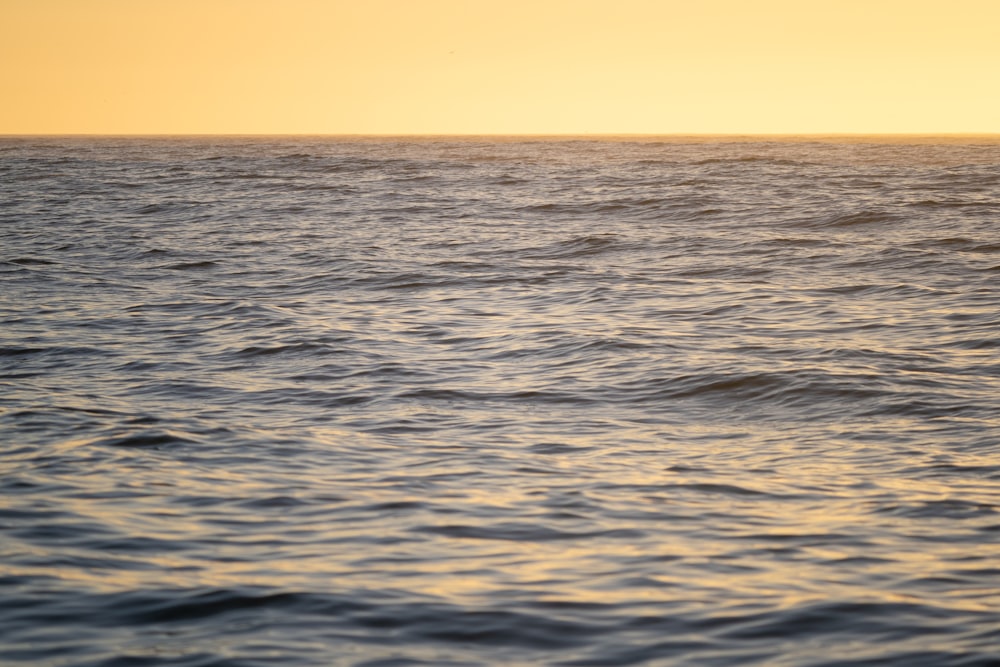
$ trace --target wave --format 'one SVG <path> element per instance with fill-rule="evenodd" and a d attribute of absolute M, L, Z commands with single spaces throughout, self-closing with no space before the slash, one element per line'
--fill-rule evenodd
<path fill-rule="evenodd" d="M 495 664 L 497 660 L 581 667 L 585 665 L 639 665 L 652 661 L 682 664 L 718 661 L 718 646 L 726 646 L 726 664 L 749 664 L 761 658 L 761 642 L 782 645 L 794 664 L 817 667 L 832 664 L 827 657 L 817 657 L 807 646 L 856 638 L 837 650 L 837 664 L 905 666 L 984 667 L 992 662 L 980 614 L 947 605 L 875 600 L 805 600 L 774 610 L 735 607 L 725 614 L 706 614 L 691 606 L 630 609 L 622 604 L 551 599 L 518 600 L 507 608 L 486 604 L 475 606 L 362 589 L 334 594 L 249 587 L 237 588 L 150 589 L 145 591 L 54 596 L 32 605 L 13 604 L 3 616 L 10 629 L 28 633 L 36 623 L 62 624 L 71 619 L 93 632 L 183 634 L 187 639 L 164 656 L 155 642 L 131 642 L 131 650 L 109 643 L 88 648 L 81 636 L 61 636 L 53 643 L 59 654 L 78 661 L 85 656 L 102 664 L 196 665 L 209 664 L 231 667 L 255 663 L 263 647 L 297 664 L 432 665 Z M 981 629 L 973 651 L 940 648 L 941 640 L 961 632 L 962 623 Z M 656 578 L 634 578 L 632 587 L 656 588 Z M 24 660 L 41 659 L 44 649 L 24 647 Z M 197 631 L 205 626 L 227 628 L 221 636 Z M 927 634 L 939 640 L 933 647 L 917 638 Z M 280 644 L 266 637 L 282 637 Z M 340 658 L 348 650 L 351 660 Z"/>
<path fill-rule="evenodd" d="M 528 259 L 570 259 L 593 256 L 605 253 L 615 249 L 621 244 L 621 240 L 615 234 L 594 234 L 561 240 L 550 245 L 536 248 L 519 250 L 518 256 Z"/>
<path fill-rule="evenodd" d="M 692 164 L 699 166 L 714 165 L 731 165 L 738 166 L 760 164 L 788 167 L 801 167 L 814 166 L 815 163 L 764 156 L 739 156 L 741 157 L 709 158 L 695 160 Z"/>
<path fill-rule="evenodd" d="M 531 204 L 517 209 L 516 213 L 533 217 L 544 216 L 584 216 L 588 217 L 625 216 L 631 219 L 653 219 L 696 220 L 724 213 L 726 209 L 714 206 L 703 197 L 679 196 L 677 197 L 665 197 L 602 199 L 598 201 L 551 202 L 542 204 Z"/>
<path fill-rule="evenodd" d="M 864 226 L 880 226 L 901 221 L 903 219 L 898 214 L 883 210 L 862 210 L 850 213 L 840 213 L 830 214 L 805 221 L 801 226 L 816 228 L 848 228 Z"/>
<path fill-rule="evenodd" d="M 125 435 L 100 439 L 89 443 L 94 446 L 132 448 L 157 448 L 172 445 L 185 445 L 196 444 L 195 440 L 167 430 L 151 429 Z"/>
<path fill-rule="evenodd" d="M 0 432 L 0 663 L 52 665 L 393 665 L 862 665 L 980 667 L 996 663 L 998 495 L 998 246 L 996 224 L 997 146 L 851 143 L 274 138 L 70 139 L 0 140 L 0 171 Z"/>
<path fill-rule="evenodd" d="M 210 269 L 218 266 L 219 262 L 211 260 L 199 260 L 201 261 L 181 262 L 163 266 L 158 268 L 167 270 L 184 271 Z"/>

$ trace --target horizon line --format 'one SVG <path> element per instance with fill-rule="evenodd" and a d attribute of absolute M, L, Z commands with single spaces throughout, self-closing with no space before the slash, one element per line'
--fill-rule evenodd
<path fill-rule="evenodd" d="M 800 139 L 822 140 L 855 139 L 977 139 L 1000 140 L 1000 132 L 769 132 L 683 132 L 661 133 L 622 132 L 548 133 L 502 133 L 498 132 L 478 133 L 463 132 L 459 133 L 341 133 L 307 132 L 70 132 L 42 132 L 6 133 L 0 132 L 0 139 L 24 138 L 278 138 L 383 139 L 550 139 L 554 140 L 585 139 L 726 139 L 730 140 L 749 139 L 773 139 L 777 140 Z"/>
<path fill-rule="evenodd" d="M 742 131 L 720 132 L 617 132 L 613 131 L 605 132 L 4 132 L 0 131 L 0 136 L 89 136 L 93 135 L 108 136 L 184 136 L 207 135 L 258 136 L 459 136 L 736 136 L 741 135 L 764 136 L 835 136 L 839 135 L 862 136 L 880 135 L 925 136 L 950 135 L 993 135 L 1000 136 L 1000 131 L 918 131 L 895 131 L 891 132 L 871 131 L 819 131 L 797 132 L 764 132 Z"/>

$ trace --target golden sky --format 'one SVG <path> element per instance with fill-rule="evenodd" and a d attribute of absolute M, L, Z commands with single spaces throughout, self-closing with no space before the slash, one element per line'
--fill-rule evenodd
<path fill-rule="evenodd" d="M 320 134 L 847 133 L 1000 133 L 1000 0 L 0 0 L 0 133 L 316 133 Z"/>

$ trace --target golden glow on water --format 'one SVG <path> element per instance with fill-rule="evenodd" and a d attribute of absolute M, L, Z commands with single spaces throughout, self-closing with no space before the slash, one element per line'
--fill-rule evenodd
<path fill-rule="evenodd" d="M 939 643 L 965 663 L 991 651 L 1000 601 L 997 573 L 997 349 L 996 140 L 919 147 L 920 138 L 881 138 L 880 146 L 832 136 L 804 143 L 564 142 L 310 138 L 16 138 L 3 141 L 4 295 L 0 426 L 10 443 L 0 461 L 0 627 L 30 631 L 28 659 L 110 663 L 108 635 L 169 636 L 198 662 L 226 660 L 217 647 L 229 641 L 252 663 L 267 632 L 282 650 L 357 651 L 357 664 L 390 664 L 427 645 L 441 658 L 411 655 L 423 663 L 610 664 L 718 662 L 719 650 L 731 651 L 731 666 L 764 660 L 806 665 L 828 647 L 856 646 L 857 653 L 821 658 L 905 667 Z"/>
<path fill-rule="evenodd" d="M 278 506 L 240 503 L 267 499 L 269 485 L 293 491 L 302 481 L 292 469 L 234 473 L 217 466 L 181 463 L 168 457 L 124 456 L 142 467 L 133 482 L 139 501 L 77 490 L 72 510 L 86 523 L 104 527 L 112 544 L 118 537 L 189 545 L 182 551 L 144 549 L 140 554 L 108 547 L 106 564 L 90 566 L 86 550 L 62 549 L 66 564 L 58 570 L 59 579 L 107 593 L 163 585 L 177 588 L 267 586 L 278 578 L 305 591 L 334 580 L 347 589 L 378 590 L 403 575 L 409 593 L 454 604 L 468 604 L 515 590 L 537 599 L 604 605 L 689 602 L 726 596 L 773 600 L 786 607 L 834 597 L 856 585 L 855 578 L 934 578 L 944 561 L 974 563 L 994 560 L 990 543 L 945 545 L 937 539 L 941 523 L 926 526 L 935 548 L 928 552 L 900 549 L 900 531 L 914 522 L 888 514 L 873 518 L 869 504 L 850 501 L 850 487 L 861 484 L 900 499 L 946 500 L 957 492 L 956 484 L 896 477 L 864 478 L 864 448 L 835 441 L 824 451 L 785 462 L 768 440 L 775 435 L 760 427 L 722 440 L 756 440 L 757 458 L 727 460 L 717 431 L 703 454 L 712 461 L 712 469 L 669 469 L 672 447 L 633 452 L 623 461 L 613 450 L 600 456 L 573 458 L 579 480 L 591 475 L 602 483 L 579 497 L 613 512 L 617 505 L 628 514 L 631 531 L 618 535 L 613 521 L 597 524 L 568 507 L 562 518 L 539 506 L 532 512 L 566 533 L 556 540 L 489 539 L 489 527 L 535 506 L 537 489 L 548 487 L 523 470 L 506 485 L 479 486 L 463 481 L 464 467 L 435 475 L 425 509 L 391 519 L 386 508 L 395 498 L 413 500 L 409 491 L 394 489 L 391 482 L 348 472 L 340 456 L 305 471 L 314 498 L 327 484 L 340 490 L 311 514 L 286 515 Z M 444 527 L 466 524 L 473 532 L 450 539 L 444 551 L 440 540 L 407 530 L 414 523 Z M 484 508 L 480 523 L 426 510 L 452 502 Z M 981 597 L 954 599 L 955 607 L 986 612 L 997 600 L 996 589 L 983 589 Z M 767 524 L 747 517 L 760 516 L 761 504 L 785 496 L 788 518 L 770 517 Z M 858 556 L 858 546 L 837 537 L 862 535 L 870 561 L 845 570 L 841 561 Z M 917 599 L 882 586 L 869 592 L 872 600 L 889 603 Z M 702 424 L 686 430 L 690 443 L 680 448 L 689 461 L 700 437 L 714 434 Z M 988 458 L 969 453 L 949 458 L 954 465 L 989 465 Z M 839 487 L 841 502 L 820 504 L 808 496 L 818 488 L 829 494 Z M 51 567 L 17 566 L 7 572 L 19 576 L 52 574 Z M 990 498 L 990 490 L 970 484 L 963 488 L 966 498 Z M 194 518 L 184 504 L 199 497 L 212 500 Z M 370 541 L 383 535 L 405 538 L 371 550 Z M 644 563 L 639 573 L 627 567 L 609 568 L 609 563 Z M 755 486 L 746 483 L 746 468 L 758 469 Z M 583 437 L 572 441 L 580 449 L 597 443 Z M 171 498 L 180 503 L 176 512 L 165 509 Z M 330 429 L 331 441 L 344 432 Z M 163 494 L 147 494 L 159 485 Z M 49 551 L 37 549 L 39 561 Z M 568 594 L 565 581 L 576 582 Z"/>
<path fill-rule="evenodd" d="M 137 2 L 130 0 L 7 0 L 0 8 L 0 81 L 6 100 L 0 111 L 0 133 L 491 133 L 815 133 L 1000 132 L 1000 91 L 991 83 L 1000 69 L 1000 4 L 990 0 L 890 0 L 811 3 L 794 0 L 709 0 L 699 3 L 653 0 L 487 0 L 369 0 L 184 0 Z"/>

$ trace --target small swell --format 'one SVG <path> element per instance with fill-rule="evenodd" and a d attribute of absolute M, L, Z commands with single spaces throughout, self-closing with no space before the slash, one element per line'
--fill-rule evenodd
<path fill-rule="evenodd" d="M 598 234 L 578 237 L 561 241 L 550 246 L 535 249 L 524 253 L 524 258 L 535 259 L 570 259 L 598 255 L 614 248 L 617 242 L 616 235 L 612 234 Z"/>
<path fill-rule="evenodd" d="M 218 265 L 217 262 L 209 260 L 202 260 L 204 261 L 187 262 L 183 262 L 164 266 L 159 268 L 167 270 L 185 271 L 190 270 L 201 270 L 214 268 Z"/>
<path fill-rule="evenodd" d="M 796 167 L 809 165 L 809 163 L 800 161 L 762 156 L 739 156 L 741 157 L 721 158 L 710 158 L 693 161 L 691 164 L 700 166 L 717 165 L 734 165 L 759 164 L 765 164 L 779 166 L 787 166 Z"/>
<path fill-rule="evenodd" d="M 234 353 L 236 356 L 249 358 L 258 357 L 265 357 L 284 354 L 321 354 L 333 351 L 328 345 L 322 344 L 303 342 L 290 344 L 267 346 L 249 346 Z"/>
<path fill-rule="evenodd" d="M 160 597 L 138 594 L 122 595 L 118 605 L 120 620 L 130 617 L 133 623 L 150 624 L 166 624 L 192 621 L 232 614 L 245 614 L 261 608 L 274 608 L 301 607 L 305 599 L 298 594 L 285 592 L 260 594 L 225 589 L 182 596 L 177 594 L 166 594 Z M 336 604 L 334 609 L 328 608 L 324 611 L 354 611 L 365 606 L 361 605 Z"/>
<path fill-rule="evenodd" d="M 896 504 L 880 507 L 875 511 L 886 514 L 916 519 L 938 518 L 942 519 L 959 520 L 996 515 L 998 511 L 998 506 L 979 503 L 972 503 L 958 499 L 943 499 L 911 504 Z"/>
<path fill-rule="evenodd" d="M 0 357 L 17 357 L 38 354 L 48 352 L 51 348 L 32 347 L 12 346 L 0 347 Z"/>
<path fill-rule="evenodd" d="M 521 542 L 542 542 L 599 538 L 624 539 L 637 539 L 643 536 L 642 531 L 631 529 L 612 529 L 600 531 L 580 532 L 562 531 L 543 526 L 527 523 L 509 522 L 487 526 L 467 525 L 420 526 L 413 531 L 463 539 L 498 540 Z"/>
<path fill-rule="evenodd" d="M 824 227 L 831 227 L 835 228 L 882 224 L 897 221 L 898 218 L 894 215 L 886 212 L 878 211 L 863 211 L 854 213 L 836 215 L 815 221 L 811 226 Z"/>
<path fill-rule="evenodd" d="M 195 444 L 193 440 L 165 430 L 154 429 L 142 431 L 121 436 L 101 439 L 90 443 L 94 445 L 121 448 L 157 448 L 170 445 Z"/>
<path fill-rule="evenodd" d="M 937 249 L 955 251 L 988 254 L 1000 253 L 1000 243 L 985 242 L 965 237 L 944 237 L 946 238 L 929 239 L 908 244 L 911 247 L 931 249 Z"/>
<path fill-rule="evenodd" d="M 981 208 L 992 208 L 997 206 L 997 202 L 958 200 L 942 200 L 928 199 L 916 202 L 912 205 L 919 208 L 936 209 L 958 209 Z"/>
<path fill-rule="evenodd" d="M 704 400 L 731 408 L 745 409 L 754 404 L 806 408 L 825 405 L 832 401 L 868 401 L 885 396 L 885 391 L 872 387 L 869 378 L 848 376 L 840 377 L 806 371 L 756 372 L 725 374 L 708 373 L 637 381 L 609 388 L 610 394 L 619 402 L 676 400 L 683 399 Z"/>

